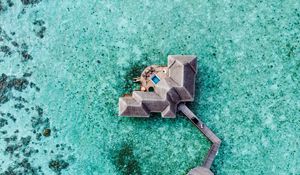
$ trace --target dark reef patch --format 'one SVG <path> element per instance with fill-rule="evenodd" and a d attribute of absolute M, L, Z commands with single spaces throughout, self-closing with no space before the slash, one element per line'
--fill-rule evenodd
<path fill-rule="evenodd" d="M 37 140 L 41 140 L 43 135 L 44 136 L 46 137 L 50 136 L 51 133 L 50 124 L 49 118 L 47 118 L 43 117 L 43 110 L 40 106 L 36 106 L 35 109 L 38 115 L 36 116 L 32 116 L 31 118 L 31 122 L 33 130 L 33 133 L 35 133 L 36 137 Z"/>
<path fill-rule="evenodd" d="M 0 27 L 0 37 L 2 41 L 7 40 L 5 41 L 10 41 L 13 39 L 10 37 L 9 36 L 5 30 Z"/>
<path fill-rule="evenodd" d="M 0 131 L 1 134 L 3 135 L 7 134 L 7 133 L 6 129 L 5 131 Z"/>
<path fill-rule="evenodd" d="M 32 72 L 27 73 L 29 72 L 27 72 L 23 74 L 23 77 L 30 77 L 32 74 Z"/>
<path fill-rule="evenodd" d="M 7 10 L 6 9 L 4 6 L 3 2 L 0 0 L 0 12 Z"/>
<path fill-rule="evenodd" d="M 0 0 L 0 13 L 3 12 L 4 12 L 9 8 L 7 7 L 11 7 L 10 4 L 5 3 L 5 1 Z M 8 2 L 8 1 L 7 0 L 7 2 Z"/>
<path fill-rule="evenodd" d="M 141 169 L 139 165 L 139 163 L 134 154 L 133 147 L 130 145 L 126 143 L 127 144 L 122 145 L 121 149 L 117 151 L 117 153 L 114 157 L 114 161 L 113 161 L 117 169 L 124 175 L 141 175 Z"/>
<path fill-rule="evenodd" d="M 25 103 L 28 103 L 28 101 L 24 98 L 20 96 L 18 97 L 13 97 L 14 100 Z"/>
<path fill-rule="evenodd" d="M 27 52 L 29 51 L 24 50 L 22 52 L 21 50 L 22 60 L 22 61 L 26 61 L 31 60 L 34 58 Z"/>
<path fill-rule="evenodd" d="M 42 20 L 36 20 L 32 23 L 35 25 L 40 26 L 42 26 L 46 23 Z"/>
<path fill-rule="evenodd" d="M 18 53 L 22 56 L 21 59 L 22 62 L 25 62 L 29 60 L 32 60 L 33 58 L 28 52 L 28 48 L 29 48 L 27 44 L 26 43 L 22 43 L 20 49 L 19 48 Z"/>
<path fill-rule="evenodd" d="M 13 136 L 4 138 L 4 142 L 5 141 L 7 145 L 5 149 L 5 153 L 11 155 L 9 156 L 14 156 L 19 158 L 20 156 L 19 152 L 20 153 L 23 153 L 23 156 L 28 157 L 30 156 L 32 152 L 32 148 L 29 148 L 28 145 L 29 145 L 31 140 L 31 136 L 21 137 L 20 141 L 16 135 L 11 135 Z"/>
<path fill-rule="evenodd" d="M 21 109 L 25 107 L 22 103 L 18 103 L 13 106 L 17 109 Z"/>
<path fill-rule="evenodd" d="M 39 117 L 43 116 L 43 110 L 40 106 L 36 106 L 35 108 L 38 114 L 38 116 L 41 116 Z"/>
<path fill-rule="evenodd" d="M 21 139 L 21 143 L 26 146 L 30 143 L 31 139 L 31 136 L 26 136 L 28 137 L 22 137 Z"/>
<path fill-rule="evenodd" d="M 38 36 L 39 38 L 43 38 L 45 34 L 46 28 L 44 25 L 45 25 L 45 22 L 42 20 L 37 20 L 33 22 L 34 26 L 35 26 L 34 31 L 37 37 Z"/>
<path fill-rule="evenodd" d="M 61 173 L 62 170 L 67 168 L 69 167 L 69 163 L 62 159 L 54 159 L 56 160 L 51 160 L 49 163 L 48 167 L 52 170 L 58 174 L 62 174 Z"/>
<path fill-rule="evenodd" d="M 36 31 L 36 35 L 41 38 L 45 37 L 44 36 L 45 30 L 46 32 L 46 28 L 47 27 L 43 26 L 39 29 L 41 30 Z"/>
<path fill-rule="evenodd" d="M 32 117 L 31 123 L 32 121 L 32 127 L 36 129 L 34 130 L 40 130 L 42 128 L 46 128 L 47 126 L 47 129 L 50 125 L 49 118 L 44 118 L 40 116 L 36 116 L 38 117 Z"/>
<path fill-rule="evenodd" d="M 15 164 L 8 167 L 6 171 L 3 171 L 5 172 L 0 174 L 2 175 L 12 175 L 27 174 L 34 175 L 41 174 L 41 172 L 40 168 L 36 168 L 32 166 L 28 159 L 29 158 L 25 158 L 21 160 L 15 162 Z"/>
<path fill-rule="evenodd" d="M 29 83 L 27 79 L 23 78 L 13 78 L 8 82 L 8 86 L 10 87 L 14 87 L 13 88 L 18 91 L 22 91 L 22 90 L 26 89 Z"/>
<path fill-rule="evenodd" d="M 21 78 L 17 78 L 13 76 L 7 76 L 6 74 L 2 74 L 0 77 L 0 105 L 5 103 L 9 101 L 12 97 L 12 89 L 16 90 L 21 92 L 22 91 L 27 88 L 28 84 L 29 84 L 28 80 L 22 77 Z"/>
<path fill-rule="evenodd" d="M 2 42 L 7 44 L 4 44 L 0 45 L 0 53 L 4 53 L 4 56 L 10 56 L 14 53 L 18 53 L 20 55 L 22 63 L 23 62 L 25 62 L 29 60 L 32 60 L 33 58 L 28 51 L 29 48 L 27 44 L 23 42 L 23 43 L 19 45 L 19 44 L 15 35 L 15 32 L 10 32 L 10 34 L 0 27 L 0 41 L 4 41 Z M 43 35 L 43 32 L 45 31 L 39 31 L 38 35 Z M 12 45 L 12 47 L 9 47 L 9 45 Z M 45 30 L 44 28 L 43 30 Z"/>
<path fill-rule="evenodd" d="M 8 56 L 12 54 L 12 52 L 10 48 L 8 46 L 4 45 L 5 46 L 0 46 L 0 51 L 4 53 L 4 56 Z"/>
<path fill-rule="evenodd" d="M 7 10 L 15 4 L 11 1 L 13 0 L 9 0 L 3 1 L 5 0 L 0 0 L 0 13 L 6 11 Z"/>
<path fill-rule="evenodd" d="M 31 88 L 35 88 L 36 91 L 40 91 L 40 89 L 35 83 L 31 82 L 30 85 Z"/>
<path fill-rule="evenodd" d="M 32 166 L 29 162 L 30 161 L 26 158 L 24 158 L 18 165 L 23 168 L 23 172 L 27 174 L 38 174 L 38 169 L 33 167 Z"/>
<path fill-rule="evenodd" d="M 6 116 L 11 120 L 14 122 L 16 121 L 16 119 L 11 113 L 7 113 Z"/>
<path fill-rule="evenodd" d="M 8 86 L 7 77 L 5 74 L 2 74 L 0 78 L 0 104 L 3 103 L 7 103 L 5 102 L 9 101 L 9 97 L 7 96 L 9 96 L 8 92 L 9 90 Z"/>
<path fill-rule="evenodd" d="M 22 146 L 17 144 L 11 144 L 13 145 L 8 145 L 5 150 L 5 153 L 7 153 L 11 155 L 15 153 L 14 152 L 20 148 Z"/>
<path fill-rule="evenodd" d="M 132 91 L 137 89 L 139 88 L 138 83 L 136 83 L 132 80 L 135 78 L 140 76 L 142 72 L 147 66 L 146 64 L 137 63 L 133 63 L 126 73 L 125 74 L 124 79 L 125 83 L 124 81 L 123 91 L 121 93 L 122 95 L 132 93 Z"/>
<path fill-rule="evenodd" d="M 38 3 L 42 1 L 40 0 L 21 0 L 22 4 L 25 5 L 33 5 Z"/>
<path fill-rule="evenodd" d="M 16 41 L 12 41 L 11 44 L 15 47 L 19 47 L 19 45 Z"/>
<path fill-rule="evenodd" d="M 11 143 L 9 142 L 16 141 L 17 140 L 17 136 L 15 135 L 10 136 L 12 137 L 8 137 L 4 138 L 4 141 L 7 143 Z"/>
<path fill-rule="evenodd" d="M 11 1 L 13 0 L 6 0 L 7 3 L 9 7 L 11 7 L 15 4 Z"/>
<path fill-rule="evenodd" d="M 1 128 L 8 124 L 8 121 L 6 119 L 2 118 L 0 118 L 0 128 Z"/>

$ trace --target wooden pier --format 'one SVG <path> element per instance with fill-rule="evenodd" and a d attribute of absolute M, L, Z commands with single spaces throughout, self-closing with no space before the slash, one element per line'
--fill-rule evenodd
<path fill-rule="evenodd" d="M 209 170 L 218 152 L 219 146 L 220 148 L 221 140 L 201 121 L 198 117 L 197 119 L 196 115 L 183 103 L 178 106 L 178 110 L 185 114 L 194 125 L 212 142 L 212 145 L 201 167 L 197 167 L 189 172 L 189 175 L 197 175 L 195 174 L 201 175 L 208 174 L 212 174 Z M 209 172 L 207 171 L 208 169 L 209 171 Z M 208 172 L 203 172 L 206 171 Z"/>

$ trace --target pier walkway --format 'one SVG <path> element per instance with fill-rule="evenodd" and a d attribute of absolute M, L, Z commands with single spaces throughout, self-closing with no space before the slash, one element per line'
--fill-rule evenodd
<path fill-rule="evenodd" d="M 210 169 L 210 168 L 215 157 L 216 156 L 221 143 L 221 140 L 204 124 L 198 117 L 197 119 L 196 115 L 183 103 L 178 106 L 178 110 L 184 113 L 195 126 L 212 142 L 212 145 L 202 165 L 203 168 Z M 192 174 L 194 173 L 189 173 Z"/>

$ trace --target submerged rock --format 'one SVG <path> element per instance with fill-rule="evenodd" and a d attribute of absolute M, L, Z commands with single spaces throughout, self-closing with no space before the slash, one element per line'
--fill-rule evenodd
<path fill-rule="evenodd" d="M 1 128 L 8 124 L 8 121 L 6 119 L 2 118 L 0 118 L 0 128 Z"/>
<path fill-rule="evenodd" d="M 51 135 L 51 129 L 47 128 L 45 130 L 44 128 L 43 135 L 43 136 L 48 137 Z"/>
<path fill-rule="evenodd" d="M 61 159 L 57 159 L 55 160 L 51 160 L 49 163 L 49 168 L 55 172 L 59 174 L 61 173 L 61 170 L 68 168 L 69 164 L 69 163 Z"/>

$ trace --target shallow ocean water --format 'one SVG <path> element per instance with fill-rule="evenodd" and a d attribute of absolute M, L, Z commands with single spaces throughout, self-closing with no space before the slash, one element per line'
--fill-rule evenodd
<path fill-rule="evenodd" d="M 173 54 L 194 54 L 198 56 L 198 66 L 197 85 L 195 102 L 188 105 L 223 141 L 218 155 L 211 170 L 217 175 L 255 175 L 259 174 L 300 175 L 300 169 L 300 1 L 290 0 L 274 2 L 250 1 L 179 1 L 113 1 L 79 0 L 75 1 L 25 0 L 0 0 L 0 81 L 0 174 L 105 174 L 141 174 L 145 175 L 162 174 L 182 175 L 201 163 L 211 145 L 190 122 L 179 114 L 176 119 L 163 119 L 158 116 L 144 119 L 118 117 L 118 97 L 137 88 L 131 81 L 149 64 L 167 64 L 167 56 Z"/>

